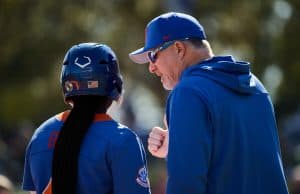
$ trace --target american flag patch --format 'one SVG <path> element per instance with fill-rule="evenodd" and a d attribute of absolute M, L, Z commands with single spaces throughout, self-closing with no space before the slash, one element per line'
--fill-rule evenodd
<path fill-rule="evenodd" d="M 99 85 L 98 81 L 88 81 L 87 85 L 89 89 L 90 88 L 98 88 L 99 86 Z"/>

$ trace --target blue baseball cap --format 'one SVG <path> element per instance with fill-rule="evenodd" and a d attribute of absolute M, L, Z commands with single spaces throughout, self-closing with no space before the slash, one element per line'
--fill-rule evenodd
<path fill-rule="evenodd" d="M 207 38 L 206 37 L 203 26 L 193 17 L 189 15 L 181 13 L 174 12 L 171 12 L 160 15 L 149 22 L 145 30 L 145 46 L 137 50 L 130 53 L 129 56 L 133 62 L 141 64 L 149 62 L 149 60 L 147 56 L 147 52 L 158 47 L 166 42 L 188 38 L 195 38 L 203 40 Z"/>

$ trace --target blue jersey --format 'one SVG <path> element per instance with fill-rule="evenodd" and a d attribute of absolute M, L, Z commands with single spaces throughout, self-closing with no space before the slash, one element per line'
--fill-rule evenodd
<path fill-rule="evenodd" d="M 229 56 L 219 56 L 189 67 L 182 74 L 179 82 L 170 94 L 166 110 L 169 129 L 169 148 L 167 162 L 168 171 L 167 194 L 181 194 L 186 193 L 201 194 L 287 194 L 288 190 L 282 164 L 280 149 L 273 107 L 269 95 L 261 83 L 250 71 L 249 64 L 245 62 L 238 62 Z"/>
<path fill-rule="evenodd" d="M 84 194 L 149 194 L 150 192 L 146 161 L 144 148 L 136 134 L 126 127 L 114 121 L 106 114 L 97 114 L 94 121 L 84 139 L 80 150 L 78 166 L 78 179 L 77 194 Z M 38 194 L 47 193 L 51 193 L 51 183 L 52 161 L 53 152 L 56 140 L 61 127 L 69 112 L 65 112 L 51 118 L 45 122 L 37 129 L 28 145 L 26 153 L 23 183 L 23 189 L 30 191 L 37 191 Z"/>

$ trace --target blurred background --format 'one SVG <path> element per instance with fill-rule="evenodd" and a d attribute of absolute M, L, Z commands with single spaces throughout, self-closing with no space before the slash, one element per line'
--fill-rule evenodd
<path fill-rule="evenodd" d="M 122 73 L 125 80 L 125 97 L 122 105 L 114 105 L 110 111 L 114 119 L 118 120 L 135 130 L 145 143 L 150 129 L 156 125 L 162 126 L 162 121 L 166 99 L 168 93 L 162 87 L 159 79 L 148 73 L 148 66 L 133 64 L 128 57 L 128 53 L 144 45 L 144 28 L 151 19 L 163 13 L 170 11 L 178 11 L 190 14 L 197 18 L 204 27 L 209 40 L 216 55 L 229 54 L 240 60 L 250 61 L 252 65 L 252 70 L 262 81 L 270 93 L 275 107 L 284 165 L 289 187 L 292 194 L 300 193 L 300 40 L 300 0 L 220 0 L 216 1 L 206 0 L 115 0 L 105 1 L 101 0 L 77 1 L 66 0 L 54 1 L 46 0 L 42 1 L 32 0 L 0 0 L 0 138 L 0 174 L 4 174 L 12 181 L 16 193 L 21 193 L 20 186 L 22 179 L 24 156 L 26 145 L 35 129 L 46 119 L 68 108 L 63 102 L 59 81 L 59 76 L 64 55 L 72 45 L 82 42 L 98 42 L 110 45 L 118 56 Z M 164 193 L 166 175 L 164 160 L 155 159 L 147 152 L 149 160 L 148 164 L 151 184 L 153 194 L 160 194 Z"/>

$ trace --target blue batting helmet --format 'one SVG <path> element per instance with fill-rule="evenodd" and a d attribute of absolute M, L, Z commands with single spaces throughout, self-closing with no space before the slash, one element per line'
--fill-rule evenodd
<path fill-rule="evenodd" d="M 94 43 L 80 43 L 82 44 L 75 45 L 69 49 L 65 56 L 63 63 L 60 81 L 62 86 L 63 92 L 65 98 L 73 96 L 84 95 L 92 95 L 107 96 L 114 100 L 118 99 L 122 92 L 122 86 L 123 82 L 120 74 L 118 62 L 117 58 L 115 54 L 111 48 L 106 45 L 102 44 Z"/>

